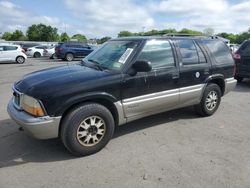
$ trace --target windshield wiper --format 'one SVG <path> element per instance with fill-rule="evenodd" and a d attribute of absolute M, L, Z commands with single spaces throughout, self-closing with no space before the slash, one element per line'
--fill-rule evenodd
<path fill-rule="evenodd" d="M 98 70 L 103 71 L 104 70 L 103 66 L 102 66 L 98 63 L 99 62 L 93 59 L 88 59 L 88 61 L 93 63 L 96 68 L 98 68 Z"/>

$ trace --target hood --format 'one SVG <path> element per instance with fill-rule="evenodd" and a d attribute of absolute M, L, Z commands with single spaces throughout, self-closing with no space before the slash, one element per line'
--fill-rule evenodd
<path fill-rule="evenodd" d="M 65 92 L 65 91 L 79 88 L 83 89 L 89 87 L 95 83 L 101 83 L 101 79 L 102 80 L 113 75 L 109 72 L 105 71 L 101 71 L 86 67 L 79 64 L 80 65 L 68 65 L 59 67 L 51 68 L 35 72 L 24 76 L 23 79 L 15 83 L 14 87 L 21 92 L 39 99 L 47 98 L 56 93 L 61 92 Z"/>

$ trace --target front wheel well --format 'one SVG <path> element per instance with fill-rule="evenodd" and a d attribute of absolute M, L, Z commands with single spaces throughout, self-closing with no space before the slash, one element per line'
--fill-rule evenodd
<path fill-rule="evenodd" d="M 224 95 L 225 87 L 225 83 L 223 79 L 220 79 L 216 78 L 218 79 L 213 79 L 208 82 L 209 83 L 207 84 L 212 83 L 216 84 L 220 87 L 222 96 Z"/>
<path fill-rule="evenodd" d="M 78 102 L 74 104 L 69 107 L 63 112 L 62 117 L 59 128 L 59 134 L 61 130 L 61 125 L 63 121 L 63 120 L 70 111 L 78 106 L 81 106 L 88 103 L 96 103 L 102 105 L 108 109 L 111 113 L 114 119 L 115 125 L 118 125 L 119 121 L 118 117 L 118 112 L 113 102 L 107 99 L 100 98 L 102 99 L 97 98 L 97 99 L 86 100 L 84 101 Z"/>

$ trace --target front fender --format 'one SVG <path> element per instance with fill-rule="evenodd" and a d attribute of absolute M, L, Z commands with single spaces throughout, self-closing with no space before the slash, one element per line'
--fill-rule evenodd
<path fill-rule="evenodd" d="M 82 103 L 86 101 L 97 100 L 97 99 L 100 100 L 100 99 L 107 100 L 113 103 L 117 102 L 117 99 L 112 95 L 108 93 L 104 92 L 93 92 L 89 93 L 86 93 L 82 95 L 77 95 L 69 98 L 60 105 L 59 106 L 55 111 L 55 116 L 60 116 L 68 109 L 73 106 L 77 104 Z"/>

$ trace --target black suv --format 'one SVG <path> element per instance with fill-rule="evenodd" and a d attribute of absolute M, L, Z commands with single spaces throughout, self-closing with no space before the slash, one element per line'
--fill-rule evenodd
<path fill-rule="evenodd" d="M 236 78 L 238 82 L 240 82 L 244 79 L 242 78 L 250 78 L 250 40 L 247 40 L 243 42 L 239 49 L 235 52 L 234 57 L 236 64 L 236 73 L 235 78 Z"/>
<path fill-rule="evenodd" d="M 235 87 L 236 83 L 234 76 L 234 61 L 228 47 L 220 40 L 207 38 L 169 37 L 137 37 L 133 38 L 120 38 L 111 40 L 85 58 L 78 64 L 59 67 L 45 70 L 26 75 L 23 79 L 13 85 L 14 95 L 8 106 L 9 115 L 28 132 L 36 138 L 45 139 L 60 137 L 66 148 L 75 155 L 85 155 L 95 153 L 104 147 L 112 137 L 115 127 L 140 118 L 165 111 L 193 105 L 198 113 L 202 116 L 211 116 L 219 106 L 222 97 Z"/>
<path fill-rule="evenodd" d="M 86 56 L 92 52 L 93 50 L 93 48 L 85 43 L 75 42 L 71 41 L 73 42 L 68 42 L 60 43 L 56 46 L 55 51 L 57 58 L 68 61 L 72 61 L 75 58 L 81 58 Z"/>

